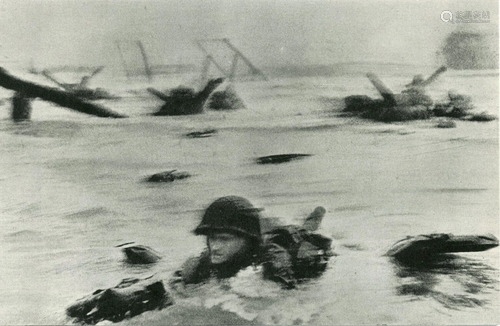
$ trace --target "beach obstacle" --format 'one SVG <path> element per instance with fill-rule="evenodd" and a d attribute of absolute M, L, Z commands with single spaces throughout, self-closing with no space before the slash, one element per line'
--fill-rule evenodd
<path fill-rule="evenodd" d="M 58 80 L 52 75 L 50 71 L 44 69 L 41 73 L 42 76 L 53 82 L 66 91 L 72 94 L 76 97 L 86 100 L 104 100 L 119 99 L 119 97 L 111 94 L 105 90 L 101 88 L 97 88 L 93 89 L 88 87 L 91 78 L 92 78 L 103 70 L 105 66 L 101 66 L 93 70 L 91 74 L 83 76 L 79 83 L 64 83 Z"/>
<path fill-rule="evenodd" d="M 32 108 L 31 103 L 31 98 L 27 97 L 24 93 L 20 92 L 16 92 L 12 99 L 12 118 L 15 122 L 19 122 L 23 121 L 30 120 Z"/>
<path fill-rule="evenodd" d="M 20 95 L 15 95 L 13 99 L 13 111 L 12 118 L 15 119 L 23 116 L 29 119 L 29 113 L 31 110 L 29 103 L 32 98 L 39 98 L 76 111 L 100 117 L 123 118 L 128 116 L 110 110 L 100 105 L 89 102 L 75 96 L 69 92 L 37 84 L 32 82 L 26 81 L 11 75 L 4 68 L 0 67 L 0 86 L 20 93 Z"/>
<path fill-rule="evenodd" d="M 218 71 L 229 80 L 234 80 L 237 74 L 237 70 L 240 60 L 249 70 L 252 77 L 262 80 L 268 80 L 267 76 L 258 68 L 234 45 L 226 38 L 221 38 L 217 39 L 205 39 L 197 40 L 196 44 L 200 50 L 204 53 L 205 57 L 202 67 L 201 80 L 203 83 L 208 77 L 208 72 L 211 65 L 215 66 Z M 229 52 L 232 56 L 232 60 L 229 67 L 225 64 L 224 60 L 218 57 L 217 54 L 221 49 Z M 215 47 L 215 49 L 211 48 Z"/>
<path fill-rule="evenodd" d="M 430 108 L 433 104 L 432 99 L 424 93 L 423 87 L 436 79 L 438 75 L 444 70 L 440 68 L 430 77 L 426 80 L 399 94 L 393 93 L 374 73 L 368 73 L 367 77 L 381 95 L 383 99 L 372 99 L 368 96 L 360 95 L 349 96 L 344 99 L 345 105 L 344 111 L 361 116 L 363 118 L 371 119 L 384 122 L 390 122 L 416 120 L 427 119 L 431 116 Z"/>
<path fill-rule="evenodd" d="M 203 113 L 204 105 L 210 95 L 224 80 L 224 78 L 216 78 L 208 81 L 205 87 L 201 91 L 197 92 L 190 88 L 180 87 L 170 90 L 169 95 L 153 88 L 149 88 L 146 90 L 161 100 L 165 102 L 159 110 L 152 115 L 159 116 L 188 115 Z"/>
<path fill-rule="evenodd" d="M 207 109 L 219 111 L 224 111 L 240 109 L 245 109 L 246 107 L 243 101 L 236 91 L 232 83 L 224 82 L 213 91 L 209 96 L 204 105 Z"/>

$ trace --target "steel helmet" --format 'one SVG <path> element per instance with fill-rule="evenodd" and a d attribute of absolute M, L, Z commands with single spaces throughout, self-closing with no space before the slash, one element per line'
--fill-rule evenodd
<path fill-rule="evenodd" d="M 242 197 L 234 196 L 225 196 L 216 200 L 206 209 L 201 222 L 193 232 L 197 235 L 206 235 L 213 231 L 227 231 L 251 237 L 258 240 L 261 238 L 260 221 L 260 215 L 259 213 L 262 209 L 254 207 L 248 200 Z"/>

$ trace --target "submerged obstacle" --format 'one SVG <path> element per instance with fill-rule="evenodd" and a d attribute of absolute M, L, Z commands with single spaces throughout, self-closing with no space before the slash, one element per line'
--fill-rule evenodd
<path fill-rule="evenodd" d="M 204 105 L 210 95 L 224 80 L 224 78 L 218 78 L 214 79 L 211 79 L 206 85 L 203 90 L 196 92 L 192 88 L 181 87 L 171 90 L 169 94 L 166 94 L 153 88 L 148 88 L 147 90 L 158 98 L 165 102 L 159 110 L 152 115 L 157 116 L 165 116 L 186 115 L 199 114 L 203 112 Z"/>
<path fill-rule="evenodd" d="M 373 99 L 364 95 L 356 95 L 345 97 L 344 100 L 345 106 L 343 111 L 347 113 L 365 118 L 383 122 L 395 122 L 428 119 L 432 117 L 445 117 L 471 121 L 491 121 L 496 119 L 496 117 L 486 112 L 478 113 L 473 113 L 474 106 L 470 97 L 451 91 L 448 94 L 448 101 L 444 103 L 438 103 L 434 104 L 433 100 L 425 93 L 425 87 L 436 80 L 439 76 L 447 70 L 444 66 L 436 70 L 429 78 L 425 79 L 420 75 L 416 75 L 411 83 L 406 85 L 407 88 L 399 94 L 394 94 L 374 73 L 368 73 L 367 77 L 381 95 L 383 99 Z M 446 128 L 452 124 L 439 124 L 439 127 Z"/>
<path fill-rule="evenodd" d="M 53 82 L 66 91 L 74 95 L 79 98 L 87 100 L 116 99 L 120 98 L 109 93 L 101 88 L 92 89 L 87 86 L 92 78 L 103 70 L 105 66 L 100 66 L 92 71 L 91 75 L 86 75 L 82 77 L 80 83 L 65 83 L 61 82 L 54 77 L 48 70 L 44 70 L 40 73 L 48 79 Z"/>
<path fill-rule="evenodd" d="M 88 102 L 79 98 L 68 92 L 53 88 L 22 80 L 9 74 L 4 68 L 0 67 L 0 86 L 20 93 L 14 97 L 13 104 L 14 109 L 13 118 L 19 116 L 30 116 L 26 113 L 31 110 L 27 104 L 30 101 L 26 99 L 39 98 L 76 111 L 100 117 L 123 118 L 128 116 L 114 112 L 100 105 Z M 25 98 L 25 100 L 21 101 L 20 97 Z"/>
<path fill-rule="evenodd" d="M 244 109 L 245 105 L 243 101 L 236 91 L 233 84 L 226 82 L 219 86 L 210 94 L 205 103 L 205 108 L 218 111 L 223 111 L 240 109 Z"/>
<path fill-rule="evenodd" d="M 439 103 L 435 105 L 432 111 L 435 116 L 440 117 L 446 117 L 459 119 L 463 120 L 483 122 L 491 121 L 496 119 L 496 117 L 486 112 L 476 113 L 472 112 L 474 105 L 472 104 L 472 100 L 469 96 L 457 93 L 453 91 L 448 91 L 448 101 L 444 103 Z"/>
<path fill-rule="evenodd" d="M 366 118 L 384 122 L 404 121 L 426 119 L 430 118 L 431 114 L 430 108 L 432 107 L 433 101 L 429 96 L 425 94 L 425 87 L 433 82 L 443 73 L 447 70 L 446 67 L 439 67 L 429 78 L 425 79 L 420 75 L 415 76 L 410 84 L 406 85 L 407 88 L 399 94 L 394 94 L 374 73 L 368 73 L 367 77 L 381 95 L 383 99 L 372 99 L 368 96 L 360 95 L 349 96 L 344 99 L 345 105 L 344 111 Z"/>

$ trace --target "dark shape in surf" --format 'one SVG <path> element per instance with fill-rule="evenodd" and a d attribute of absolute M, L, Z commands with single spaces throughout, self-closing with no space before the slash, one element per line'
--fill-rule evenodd
<path fill-rule="evenodd" d="M 160 310 L 166 307 L 173 305 L 173 301 L 169 294 L 165 289 L 162 281 L 156 281 L 149 278 L 142 279 L 132 278 L 128 278 L 122 280 L 117 286 L 106 289 L 99 289 L 89 295 L 78 300 L 66 309 L 66 314 L 80 323 L 91 324 L 96 324 L 105 320 L 116 322 L 141 314 L 146 311 L 155 310 Z"/>
<path fill-rule="evenodd" d="M 31 102 L 32 98 L 28 97 L 22 92 L 16 92 L 12 99 L 12 119 L 16 122 L 20 122 L 30 120 L 31 116 L 32 109 Z"/>
<path fill-rule="evenodd" d="M 437 128 L 456 128 L 456 123 L 454 121 L 450 120 L 442 120 L 444 121 L 440 121 L 437 125 Z"/>
<path fill-rule="evenodd" d="M 185 136 L 188 138 L 204 138 L 213 136 L 216 132 L 217 134 L 217 130 L 213 129 L 206 129 L 206 130 L 191 132 L 186 134 Z"/>
<path fill-rule="evenodd" d="M 277 164 L 289 162 L 293 160 L 295 160 L 302 159 L 306 157 L 313 156 L 310 154 L 278 154 L 280 155 L 275 155 L 260 157 L 255 160 L 259 164 Z"/>
<path fill-rule="evenodd" d="M 158 173 L 152 175 L 145 180 L 148 182 L 172 182 L 176 180 L 179 180 L 191 177 L 192 176 L 188 172 L 182 171 L 173 170 L 169 170 L 164 172 Z"/>
<path fill-rule="evenodd" d="M 344 98 L 345 107 L 344 112 L 364 118 L 385 122 L 391 122 L 430 119 L 432 117 L 446 117 L 472 121 L 491 121 L 496 119 L 496 117 L 485 112 L 479 113 L 472 113 L 471 111 L 474 107 L 469 96 L 464 95 L 451 91 L 447 94 L 449 98 L 448 102 L 434 104 L 433 100 L 426 94 L 425 87 L 435 81 L 447 68 L 443 66 L 438 69 L 428 78 L 424 79 L 422 75 L 415 75 L 411 83 L 405 85 L 406 89 L 398 94 L 394 94 L 374 73 L 368 73 L 367 76 L 370 81 L 381 94 L 382 99 L 373 99 L 364 95 L 355 95 Z M 450 126 L 450 124 L 441 124 L 441 126 Z"/>
<path fill-rule="evenodd" d="M 406 89 L 402 93 L 394 94 L 374 73 L 368 73 L 367 77 L 381 95 L 383 99 L 372 99 L 368 96 L 360 95 L 349 96 L 344 99 L 345 105 L 344 111 L 352 113 L 360 116 L 366 118 L 384 122 L 407 121 L 411 120 L 428 119 L 431 115 L 430 109 L 433 105 L 433 101 L 425 92 L 425 87 L 433 82 L 443 73 L 448 69 L 445 67 L 439 67 L 429 78 L 425 79 L 421 75 L 417 75 L 413 78 L 412 82 L 406 85 Z"/>
<path fill-rule="evenodd" d="M 120 247 L 124 253 L 126 258 L 126 262 L 132 264 L 151 264 L 161 260 L 161 255 L 151 248 L 147 246 L 139 245 L 134 245 L 133 246 L 134 242 L 129 242 L 116 247 Z"/>
<path fill-rule="evenodd" d="M 160 110 L 153 114 L 156 116 L 163 116 L 186 115 L 199 114 L 203 112 L 204 105 L 210 94 L 225 80 L 223 78 L 210 79 L 202 91 L 196 92 L 192 89 L 183 87 L 172 89 L 168 95 L 151 87 L 147 89 L 149 92 L 165 102 L 160 109 Z"/>
<path fill-rule="evenodd" d="M 450 234 L 439 233 L 426 235 L 410 236 L 395 243 L 388 251 L 385 255 L 392 257 L 401 262 L 410 263 L 420 263 L 441 254 L 461 252 L 469 252 L 484 251 L 498 246 L 499 242 L 497 238 L 490 234 L 484 235 L 471 235 L 457 236 Z"/>
<path fill-rule="evenodd" d="M 228 111 L 240 109 L 245 109 L 245 105 L 242 99 L 240 98 L 232 84 L 226 82 L 212 92 L 209 96 L 205 104 L 205 108 L 207 109 L 219 111 Z"/>
<path fill-rule="evenodd" d="M 466 95 L 460 94 L 452 90 L 448 92 L 448 101 L 443 103 L 439 103 L 435 105 L 432 111 L 435 116 L 442 117 L 446 117 L 459 119 L 463 120 L 483 122 L 491 121 L 496 119 L 496 117 L 486 112 L 478 113 L 471 112 L 474 108 L 474 106 L 472 103 L 471 97 Z"/>

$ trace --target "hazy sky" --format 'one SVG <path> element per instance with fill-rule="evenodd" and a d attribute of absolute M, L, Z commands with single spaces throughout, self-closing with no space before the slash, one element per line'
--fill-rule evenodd
<path fill-rule="evenodd" d="M 125 41 L 142 40 L 153 64 L 184 63 L 200 63 L 203 56 L 193 43 L 194 39 L 227 37 L 258 65 L 295 64 L 324 64 L 353 61 L 366 61 L 434 64 L 437 51 L 447 34 L 457 28 L 474 28 L 493 33 L 498 31 L 498 1 L 403 1 L 373 1 L 281 0 L 177 0 L 149 1 L 95 0 L 91 1 L 69 0 L 48 0 L 40 1 L 18 0 L 0 0 L 0 64 L 6 67 L 16 64 L 28 66 L 31 60 L 38 67 L 61 64 L 120 65 L 120 60 L 115 41 L 120 40 Z M 491 23 L 487 24 L 452 24 L 441 21 L 440 17 L 442 10 L 459 11 L 489 11 Z"/>

